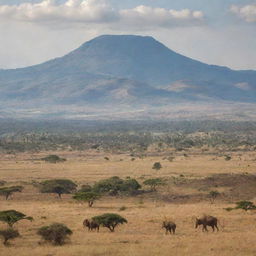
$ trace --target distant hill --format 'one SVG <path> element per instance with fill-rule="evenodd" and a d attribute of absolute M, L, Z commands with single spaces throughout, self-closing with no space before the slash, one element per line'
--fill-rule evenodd
<path fill-rule="evenodd" d="M 25 68 L 6 70 L 0 70 L 0 99 L 3 104 L 0 110 L 3 116 L 6 111 L 16 112 L 22 109 L 30 110 L 31 116 L 47 109 L 47 113 L 53 112 L 57 115 L 65 109 L 65 113 L 70 109 L 75 106 L 81 109 L 85 108 L 93 115 L 93 107 L 105 109 L 112 106 L 120 110 L 125 109 L 133 109 L 163 107 L 169 104 L 198 103 L 202 104 L 211 102 L 244 103 L 256 103 L 256 71 L 235 71 L 225 67 L 208 65 L 176 53 L 151 37 L 147 37 L 128 35 L 104 35 L 87 42 L 77 49 L 66 55 L 41 64 Z"/>

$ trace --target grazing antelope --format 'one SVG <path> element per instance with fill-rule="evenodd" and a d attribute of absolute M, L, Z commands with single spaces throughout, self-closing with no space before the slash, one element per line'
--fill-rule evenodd
<path fill-rule="evenodd" d="M 97 230 L 98 233 L 99 231 L 99 225 L 95 222 L 91 220 L 86 219 L 83 221 L 83 225 L 85 229 L 87 226 L 88 230 L 88 231 Z"/>
<path fill-rule="evenodd" d="M 196 223 L 195 227 L 196 229 L 199 225 L 203 225 L 202 231 L 208 231 L 207 226 L 211 226 L 213 230 L 214 233 L 216 227 L 217 231 L 219 231 L 219 229 L 217 225 L 218 221 L 219 220 L 215 217 L 208 215 L 198 219 L 197 217 L 196 219 Z"/>
<path fill-rule="evenodd" d="M 170 234 L 173 234 L 171 233 L 175 234 L 176 226 L 176 224 L 174 222 L 165 220 L 164 222 L 163 220 L 162 228 L 165 228 L 166 232 L 167 235 L 169 231 Z"/>

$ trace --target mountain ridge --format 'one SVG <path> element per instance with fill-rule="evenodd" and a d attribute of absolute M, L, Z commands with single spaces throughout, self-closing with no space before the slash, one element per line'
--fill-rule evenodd
<path fill-rule="evenodd" d="M 256 71 L 250 70 L 233 70 L 227 67 L 207 64 L 182 55 L 171 50 L 153 38 L 148 36 L 120 35 L 103 35 L 86 42 L 76 49 L 65 55 L 33 66 L 16 69 L 0 70 L 0 100 L 5 103 L 7 109 L 11 107 L 14 111 L 21 106 L 28 109 L 36 106 L 43 107 L 45 103 L 52 107 L 60 105 L 76 105 L 88 107 L 93 105 L 104 108 L 108 105 L 114 105 L 118 108 L 120 104 L 133 109 L 143 106 L 149 107 L 164 106 L 170 103 L 202 103 L 210 101 L 241 103 L 256 103 Z"/>

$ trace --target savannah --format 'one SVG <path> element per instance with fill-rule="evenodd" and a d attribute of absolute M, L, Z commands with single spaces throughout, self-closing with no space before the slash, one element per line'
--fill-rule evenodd
<path fill-rule="evenodd" d="M 256 181 L 255 173 L 256 163 L 256 153 L 253 146 L 245 147 L 240 146 L 235 149 L 207 147 L 172 148 L 164 144 L 154 143 L 142 152 L 117 152 L 109 150 L 102 150 L 94 146 L 90 149 L 78 150 L 18 151 L 6 152 L 2 151 L 0 157 L 0 177 L 4 187 L 23 186 L 22 192 L 15 192 L 7 200 L 1 195 L 0 200 L 0 211 L 13 209 L 33 217 L 33 221 L 22 220 L 14 224 L 14 228 L 19 230 L 20 236 L 13 240 L 6 246 L 0 245 L 0 255 L 10 256 L 15 255 L 23 256 L 28 255 L 57 255 L 61 256 L 70 255 L 162 255 L 256 255 L 255 240 L 255 210 L 234 209 L 238 201 L 246 200 L 255 203 Z M 120 193 L 114 195 L 102 194 L 90 208 L 86 202 L 73 199 L 73 193 L 62 194 L 60 199 L 56 193 L 40 193 L 40 185 L 44 180 L 59 179 L 68 179 L 77 184 L 77 190 L 84 185 L 92 186 L 103 180 L 108 179 L 115 175 L 124 180 L 135 179 L 142 186 L 136 193 L 126 194 Z M 73 233 L 63 246 L 56 245 L 43 241 L 37 232 L 42 227 L 54 223 L 64 223 Z M 99 232 L 83 227 L 83 221 L 105 213 L 113 213 L 118 214 L 125 218 L 128 222 L 116 227 L 114 232 L 110 232 L 107 228 L 100 226 Z M 212 228 L 208 226 L 208 232 L 202 232 L 202 226 L 195 228 L 196 219 L 205 215 L 215 216 L 218 220 L 219 231 L 212 232 Z M 177 226 L 175 234 L 167 234 L 161 224 L 166 220 L 174 222 Z M 50 155 L 57 155 L 66 161 L 52 162 L 46 161 L 45 157 Z M 144 181 L 157 178 L 160 182 L 155 186 L 150 186 Z M 0 229 L 7 228 L 6 223 L 0 221 Z M 161 168 L 153 168 L 156 163 L 160 163 Z"/>

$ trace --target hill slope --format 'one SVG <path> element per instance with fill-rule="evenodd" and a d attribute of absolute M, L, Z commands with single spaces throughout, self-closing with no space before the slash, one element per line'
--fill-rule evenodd
<path fill-rule="evenodd" d="M 104 35 L 85 43 L 77 49 L 63 57 L 51 60 L 42 64 L 20 69 L 8 70 L 0 70 L 0 99 L 7 107 L 11 106 L 14 110 L 21 105 L 28 108 L 39 107 L 62 105 L 68 106 L 73 105 L 86 106 L 95 104 L 99 107 L 111 104 L 123 104 L 134 107 L 141 105 L 152 107 L 170 103 L 184 102 L 227 101 L 256 103 L 256 71 L 235 71 L 225 67 L 208 65 L 181 55 L 169 49 L 151 37 L 147 37 L 127 35 L 118 36 Z"/>

